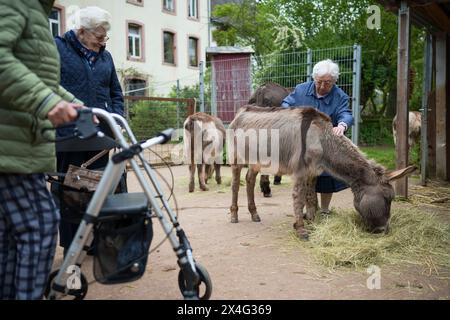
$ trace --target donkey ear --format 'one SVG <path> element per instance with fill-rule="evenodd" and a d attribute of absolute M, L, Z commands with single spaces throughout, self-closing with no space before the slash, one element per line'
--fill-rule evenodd
<path fill-rule="evenodd" d="M 416 170 L 417 168 L 416 166 L 412 165 L 402 169 L 401 169 L 394 171 L 385 174 L 386 178 L 390 181 L 398 179 L 410 174 Z"/>

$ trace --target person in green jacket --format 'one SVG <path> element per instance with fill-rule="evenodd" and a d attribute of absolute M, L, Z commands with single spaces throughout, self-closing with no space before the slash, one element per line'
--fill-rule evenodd
<path fill-rule="evenodd" d="M 82 102 L 77 100 L 59 85 L 60 79 L 59 55 L 49 29 L 48 16 L 55 0 L 0 0 L 0 299 L 42 299 L 55 252 L 59 218 L 59 214 L 52 197 L 46 186 L 43 172 L 54 172 L 56 168 L 55 145 L 51 142 L 54 138 L 54 131 L 45 131 L 45 137 L 42 128 L 52 128 L 77 119 L 77 109 L 82 107 Z"/>

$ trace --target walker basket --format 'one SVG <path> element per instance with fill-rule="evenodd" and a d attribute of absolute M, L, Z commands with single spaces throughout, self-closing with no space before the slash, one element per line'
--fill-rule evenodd
<path fill-rule="evenodd" d="M 95 227 L 94 246 L 94 276 L 97 281 L 103 284 L 112 284 L 128 282 L 139 279 L 144 273 L 146 268 L 148 253 L 153 236 L 152 221 L 147 211 L 140 214 L 135 214 L 124 217 L 103 219 L 97 223 Z"/>

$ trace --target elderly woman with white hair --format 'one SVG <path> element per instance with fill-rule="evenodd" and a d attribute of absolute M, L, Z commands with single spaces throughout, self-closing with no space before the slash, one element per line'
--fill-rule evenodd
<path fill-rule="evenodd" d="M 353 124 L 353 117 L 349 108 L 349 98 L 347 94 L 335 84 L 339 76 L 339 66 L 331 60 L 327 59 L 319 62 L 313 68 L 313 81 L 308 82 L 297 85 L 294 91 L 283 100 L 282 107 L 313 107 L 330 116 L 333 124 L 333 133 L 339 136 L 343 135 L 348 128 Z M 326 214 L 330 213 L 329 207 L 333 193 L 348 188 L 346 184 L 325 172 L 318 177 L 316 185 L 316 192 L 321 193 L 321 212 Z"/>
<path fill-rule="evenodd" d="M 108 38 L 107 33 L 111 27 L 111 15 L 106 11 L 98 7 L 87 7 L 76 11 L 72 18 L 73 28 L 60 37 L 55 38 L 61 61 L 61 85 L 78 99 L 82 101 L 86 107 L 100 108 L 123 116 L 124 110 L 123 95 L 111 54 L 105 49 Z M 66 173 L 70 164 L 79 166 L 100 152 L 100 151 L 57 152 L 57 172 Z M 60 226 L 60 244 L 65 248 L 69 247 L 78 225 L 66 222 L 62 220 Z M 107 153 L 88 167 L 92 169 L 97 169 L 105 167 L 109 158 Z M 57 128 L 57 136 L 62 137 L 73 134 L 73 127 Z M 100 124 L 103 131 L 110 132 Z M 125 188 L 122 180 L 122 186 Z"/>

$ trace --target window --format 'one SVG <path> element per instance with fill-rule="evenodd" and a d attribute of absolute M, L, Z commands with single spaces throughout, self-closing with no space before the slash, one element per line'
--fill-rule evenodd
<path fill-rule="evenodd" d="M 189 37 L 188 42 L 189 42 L 188 45 L 189 66 L 196 67 L 198 67 L 198 39 L 194 37 Z"/>
<path fill-rule="evenodd" d="M 141 79 L 131 78 L 126 81 L 125 91 L 127 92 L 127 95 L 132 96 L 145 96 L 146 94 L 146 81 Z"/>
<path fill-rule="evenodd" d="M 191 18 L 198 19 L 198 0 L 187 0 L 188 2 L 188 17 Z"/>
<path fill-rule="evenodd" d="M 142 46 L 141 33 L 142 28 L 138 25 L 130 24 L 128 26 L 128 56 L 132 58 L 141 58 L 141 50 Z"/>
<path fill-rule="evenodd" d="M 166 11 L 175 12 L 175 0 L 163 0 L 163 10 Z"/>
<path fill-rule="evenodd" d="M 56 8 L 52 8 L 49 18 L 49 24 L 50 30 L 54 38 L 55 37 L 61 35 L 61 10 L 60 10 Z"/>
<path fill-rule="evenodd" d="M 171 32 L 166 31 L 165 30 L 163 34 L 164 56 L 164 62 L 167 63 L 171 64 L 175 64 L 175 34 Z"/>
<path fill-rule="evenodd" d="M 143 0 L 126 0 L 127 3 L 133 4 L 139 6 L 143 6 Z"/>

